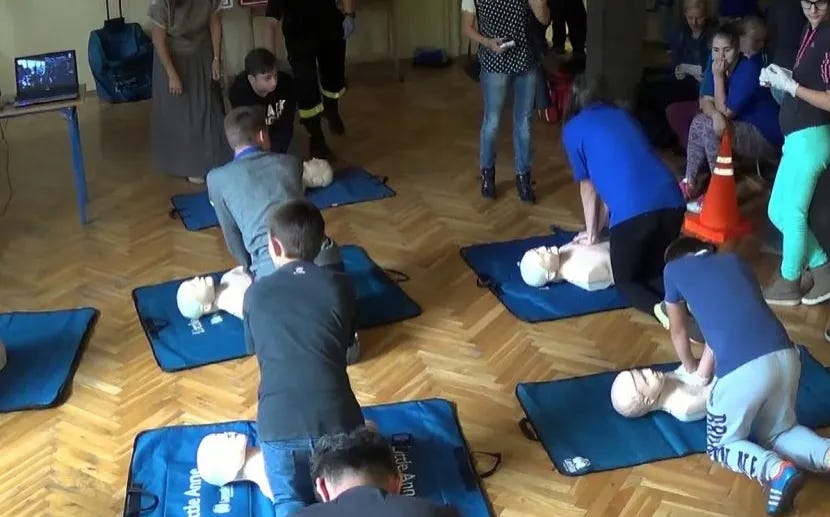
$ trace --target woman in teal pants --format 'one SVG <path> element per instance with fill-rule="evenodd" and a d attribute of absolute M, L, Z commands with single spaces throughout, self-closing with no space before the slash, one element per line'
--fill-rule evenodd
<path fill-rule="evenodd" d="M 771 65 L 763 70 L 759 79 L 764 86 L 781 89 L 789 94 L 782 102 L 779 119 L 785 138 L 782 157 L 774 184 L 768 209 L 770 219 L 783 235 L 783 257 L 779 273 L 764 290 L 764 298 L 771 305 L 814 305 L 830 299 L 830 266 L 827 255 L 808 226 L 808 212 L 818 178 L 830 163 L 830 30 L 828 0 L 801 0 L 801 5 L 808 22 L 803 35 L 794 70 L 790 72 L 776 65 Z M 801 278 L 806 266 L 811 272 L 813 283 L 806 293 L 801 291 Z"/>

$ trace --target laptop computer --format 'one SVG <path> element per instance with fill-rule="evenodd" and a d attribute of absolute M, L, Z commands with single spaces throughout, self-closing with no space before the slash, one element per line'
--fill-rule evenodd
<path fill-rule="evenodd" d="M 76 54 L 74 50 L 62 51 L 15 58 L 15 70 L 17 94 L 14 104 L 17 108 L 36 104 L 77 99 L 79 94 Z"/>

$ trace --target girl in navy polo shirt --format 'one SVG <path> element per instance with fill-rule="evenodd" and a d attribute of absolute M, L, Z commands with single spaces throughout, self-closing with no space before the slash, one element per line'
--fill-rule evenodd
<path fill-rule="evenodd" d="M 771 65 L 762 72 L 758 80 L 764 85 L 788 92 L 781 105 L 780 124 L 785 137 L 782 157 L 773 187 L 768 209 L 770 219 L 783 235 L 782 261 L 779 273 L 765 289 L 764 294 L 768 303 L 777 305 L 818 304 L 830 299 L 830 266 L 827 253 L 820 245 L 808 225 L 808 211 L 818 179 L 830 164 L 830 30 L 828 0 L 800 0 L 807 22 L 792 74 L 777 65 Z M 801 278 L 805 266 L 811 270 L 814 285 L 805 294 L 801 289 Z"/>
<path fill-rule="evenodd" d="M 575 79 L 563 130 L 563 144 L 573 170 L 573 177 L 579 183 L 586 228 L 574 240 L 588 244 L 596 243 L 606 222 L 610 221 L 610 256 L 616 287 L 632 306 L 663 321 L 662 313 L 664 253 L 668 245 L 680 235 L 685 212 L 683 196 L 673 174 L 654 151 L 644 131 L 631 114 L 616 105 L 608 94 L 602 78 L 587 79 L 583 74 Z"/>
<path fill-rule="evenodd" d="M 783 140 L 778 122 L 778 106 L 770 92 L 759 86 L 757 79 L 763 67 L 763 57 L 759 52 L 751 57 L 742 56 L 739 49 L 739 32 L 733 25 L 725 25 L 715 31 L 712 40 L 712 64 L 707 67 L 701 87 L 699 104 L 701 111 L 693 120 L 689 132 L 685 178 L 681 183 L 681 188 L 688 201 L 697 198 L 696 177 L 704 163 L 708 162 L 710 172 L 715 167 L 722 135 L 728 124 L 732 127 L 734 153 L 741 156 L 773 161 Z M 693 200 L 689 205 L 689 211 L 700 212 L 700 203 Z"/>

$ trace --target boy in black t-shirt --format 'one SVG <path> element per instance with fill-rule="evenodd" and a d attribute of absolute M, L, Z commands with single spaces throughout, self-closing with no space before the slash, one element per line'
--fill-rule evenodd
<path fill-rule="evenodd" d="M 265 465 L 266 475 L 274 496 L 276 517 L 286 517 L 315 501 L 310 466 L 312 450 L 319 438 L 327 434 L 348 432 L 365 424 L 362 412 L 352 390 L 347 372 L 347 353 L 356 331 L 356 295 L 354 287 L 346 274 L 315 265 L 313 261 L 325 239 L 325 226 L 321 212 L 305 199 L 286 202 L 274 210 L 269 217 L 269 253 L 277 269 L 274 273 L 257 279 L 246 292 L 243 305 L 243 321 L 247 349 L 256 355 L 260 371 L 260 384 L 258 392 L 257 428 Z"/>
<path fill-rule="evenodd" d="M 277 58 L 268 49 L 256 48 L 249 52 L 245 59 L 245 70 L 235 78 L 229 90 L 229 100 L 233 109 L 242 106 L 263 106 L 266 111 L 266 121 L 269 131 L 272 152 L 280 154 L 287 153 L 292 140 L 297 103 L 292 76 L 278 68 Z"/>

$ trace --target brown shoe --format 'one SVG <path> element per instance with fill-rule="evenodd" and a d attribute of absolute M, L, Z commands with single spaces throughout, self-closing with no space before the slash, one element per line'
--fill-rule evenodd
<path fill-rule="evenodd" d="M 807 305 L 816 305 L 824 302 L 830 299 L 830 261 L 821 266 L 812 270 L 813 281 L 813 285 L 809 291 L 801 298 L 801 303 Z"/>
<path fill-rule="evenodd" d="M 790 306 L 795 306 L 801 304 L 802 293 L 800 287 L 800 280 L 791 281 L 783 278 L 778 271 L 774 278 L 763 291 L 764 298 L 769 305 Z"/>

